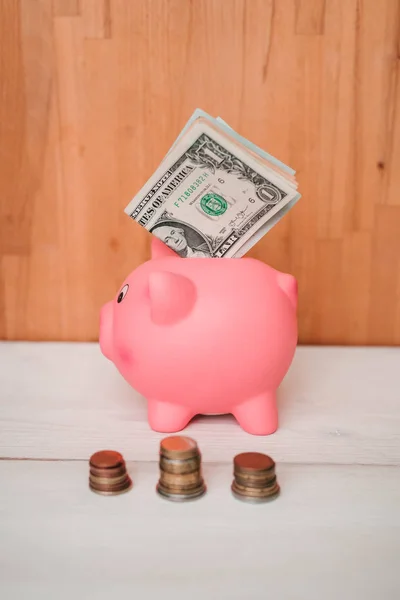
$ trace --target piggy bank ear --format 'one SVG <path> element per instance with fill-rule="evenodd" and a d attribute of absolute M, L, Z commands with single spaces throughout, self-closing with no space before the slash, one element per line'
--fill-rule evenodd
<path fill-rule="evenodd" d="M 179 258 L 179 255 L 171 249 L 163 242 L 153 235 L 151 242 L 151 258 L 154 259 L 168 257 L 174 257 Z"/>
<path fill-rule="evenodd" d="M 296 310 L 297 306 L 297 300 L 298 296 L 297 289 L 297 282 L 295 278 L 291 275 L 284 273 L 277 273 L 277 279 L 278 285 L 287 296 Z"/>
<path fill-rule="evenodd" d="M 153 322 L 159 325 L 169 325 L 178 322 L 187 316 L 191 311 L 195 304 L 197 295 L 195 286 L 191 280 L 182 275 L 164 271 L 151 272 L 149 276 L 148 287 L 150 304 L 151 318 Z"/>

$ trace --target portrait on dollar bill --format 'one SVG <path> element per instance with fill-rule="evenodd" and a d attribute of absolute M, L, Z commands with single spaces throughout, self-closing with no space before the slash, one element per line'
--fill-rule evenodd
<path fill-rule="evenodd" d="M 154 226 L 150 228 L 150 232 L 162 241 L 179 255 L 184 258 L 197 257 L 212 257 L 212 250 L 206 238 L 197 230 L 186 223 L 176 220 L 166 219 L 162 219 L 156 222 Z"/>

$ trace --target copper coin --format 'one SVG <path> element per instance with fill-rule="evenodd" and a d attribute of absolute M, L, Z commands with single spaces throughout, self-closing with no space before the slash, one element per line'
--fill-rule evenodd
<path fill-rule="evenodd" d="M 232 484 L 236 491 L 245 495 L 260 496 L 266 495 L 270 495 L 274 493 L 276 488 L 278 485 L 275 481 L 272 486 L 262 488 L 258 488 L 243 486 L 235 480 Z"/>
<path fill-rule="evenodd" d="M 167 492 L 173 494 L 178 494 L 187 495 L 193 493 L 198 489 L 204 485 L 199 483 L 182 486 L 182 485 L 177 486 L 171 485 L 164 485 L 161 479 L 158 483 L 159 486 Z"/>
<path fill-rule="evenodd" d="M 113 489 L 125 486 L 126 485 L 131 484 L 131 480 L 128 476 L 123 479 L 123 480 L 113 484 L 108 483 L 96 482 L 89 478 L 89 483 L 91 487 L 93 487 L 105 489 Z"/>
<path fill-rule="evenodd" d="M 199 470 L 195 472 L 183 474 L 173 474 L 160 470 L 160 479 L 166 484 L 181 485 L 179 484 L 186 485 L 198 482 L 201 478 L 201 474 Z"/>
<path fill-rule="evenodd" d="M 275 477 L 275 469 L 274 468 L 264 471 L 255 471 L 236 469 L 234 471 L 234 477 L 241 477 L 244 479 L 251 481 L 268 481 Z"/>
<path fill-rule="evenodd" d="M 109 477 L 99 477 L 91 475 L 90 476 L 90 482 L 95 485 L 100 484 L 106 484 L 104 485 L 114 486 L 126 481 L 127 477 L 127 473 L 124 473 L 124 474 L 118 477 L 113 478 Z"/>
<path fill-rule="evenodd" d="M 106 491 L 102 490 L 92 487 L 90 487 L 91 491 L 92 491 L 100 495 L 107 496 L 116 496 L 125 493 L 131 489 L 131 485 L 128 485 L 120 489 L 111 491 Z"/>
<path fill-rule="evenodd" d="M 185 458 L 194 456 L 198 453 L 198 449 L 196 441 L 191 438 L 184 436 L 170 436 L 162 440 L 160 444 L 160 450 L 161 454 L 165 455 L 170 458 Z"/>
<path fill-rule="evenodd" d="M 246 488 L 251 488 L 264 489 L 272 487 L 276 482 L 276 476 L 266 481 L 264 480 L 252 480 L 243 478 L 236 474 L 235 475 L 235 481 L 237 485 L 241 485 Z"/>
<path fill-rule="evenodd" d="M 182 460 L 170 459 L 160 455 L 159 467 L 164 471 L 170 473 L 174 473 L 181 474 L 194 472 L 200 468 L 201 461 L 200 456 L 195 456 L 195 457 Z"/>
<path fill-rule="evenodd" d="M 172 493 L 187 493 L 192 490 L 196 489 L 203 484 L 203 480 L 191 483 L 174 485 L 175 484 L 166 483 L 160 479 L 158 483 L 165 489 L 169 490 Z"/>
<path fill-rule="evenodd" d="M 242 471 L 265 471 L 271 469 L 276 465 L 272 458 L 264 454 L 255 452 L 248 452 L 239 454 L 234 457 L 234 466 L 235 470 Z"/>
<path fill-rule="evenodd" d="M 93 484 L 89 479 L 89 484 L 90 488 L 97 491 L 112 492 L 116 492 L 121 491 L 127 488 L 131 487 L 132 483 L 129 477 L 123 482 L 115 485 L 101 484 L 97 484 L 99 483 Z"/>
<path fill-rule="evenodd" d="M 97 477 L 111 478 L 118 477 L 123 475 L 127 472 L 125 464 L 115 468 L 108 468 L 97 469 L 90 465 L 90 475 Z"/>
<path fill-rule="evenodd" d="M 120 465 L 124 464 L 124 460 L 122 455 L 118 452 L 111 450 L 103 450 L 97 452 L 91 456 L 90 461 L 90 465 L 98 469 L 107 469 L 119 467 Z"/>

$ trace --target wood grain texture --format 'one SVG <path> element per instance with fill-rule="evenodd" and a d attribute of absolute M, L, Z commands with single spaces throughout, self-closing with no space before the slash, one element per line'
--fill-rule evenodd
<path fill-rule="evenodd" d="M 149 257 L 149 234 L 123 214 L 124 207 L 157 166 L 196 106 L 222 117 L 238 131 L 297 170 L 302 199 L 288 215 L 248 254 L 296 275 L 299 285 L 299 339 L 301 343 L 364 344 L 400 345 L 400 176 L 400 0 L 111 0 L 40 0 L 36 2 L 0 0 L 0 338 L 4 339 L 97 340 L 100 306 L 114 295 L 126 274 Z"/>
<path fill-rule="evenodd" d="M 295 32 L 296 34 L 315 35 L 322 35 L 324 32 L 324 24 L 325 4 L 326 0 L 297 0 L 296 23 Z"/>
<path fill-rule="evenodd" d="M 80 14 L 80 0 L 53 0 L 53 16 L 59 16 L 63 17 L 68 16 L 76 16 Z"/>
<path fill-rule="evenodd" d="M 84 0 L 82 4 L 82 14 L 84 26 L 85 39 L 103 39 L 111 37 L 111 25 L 110 0 Z"/>
<path fill-rule="evenodd" d="M 319 347 L 299 347 L 292 365 L 278 392 L 279 430 L 269 437 L 249 435 L 242 430 L 232 416 L 196 417 L 185 430 L 185 434 L 192 436 L 200 443 L 205 462 L 230 461 L 239 450 L 269 452 L 280 462 L 305 463 L 363 464 L 400 466 L 399 364 L 400 348 L 335 348 Z M 2 386 L 0 401 L 0 458 L 85 459 L 98 449 L 104 447 L 118 447 L 129 460 L 152 461 L 157 453 L 159 444 L 164 435 L 150 430 L 147 419 L 147 402 L 128 385 L 115 368 L 101 353 L 98 344 L 2 342 L 0 346 L 0 379 Z"/>

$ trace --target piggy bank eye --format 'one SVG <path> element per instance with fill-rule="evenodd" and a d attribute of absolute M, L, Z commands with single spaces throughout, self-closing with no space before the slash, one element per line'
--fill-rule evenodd
<path fill-rule="evenodd" d="M 129 285 L 127 284 L 125 284 L 119 294 L 117 300 L 118 303 L 122 302 L 122 301 L 126 295 L 128 291 L 129 287 Z"/>

